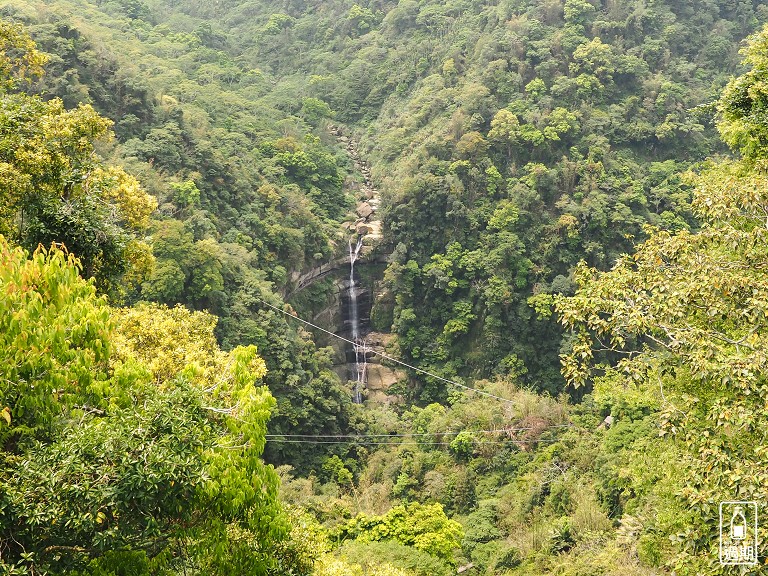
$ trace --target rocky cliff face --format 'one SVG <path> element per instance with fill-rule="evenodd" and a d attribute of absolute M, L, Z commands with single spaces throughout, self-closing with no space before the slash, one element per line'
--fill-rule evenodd
<path fill-rule="evenodd" d="M 361 338 L 365 353 L 365 385 L 363 400 L 384 403 L 398 402 L 398 398 L 387 393 L 388 388 L 406 376 L 403 372 L 381 363 L 380 354 L 385 352 L 394 337 L 389 334 L 371 331 L 370 316 L 374 298 L 380 289 L 378 280 L 380 269 L 375 265 L 384 259 L 375 249 L 381 239 L 381 223 L 377 217 L 379 194 L 372 182 L 370 167 L 360 158 L 355 142 L 336 127 L 331 127 L 330 131 L 344 147 L 364 181 L 349 179 L 346 184 L 348 191 L 356 195 L 358 202 L 354 213 L 343 227 L 343 235 L 347 238 L 364 238 L 360 257 L 355 266 L 355 285 Z M 321 278 L 331 279 L 324 306 L 315 312 L 312 322 L 348 340 L 352 340 L 350 305 L 349 255 L 340 253 L 338 257 L 320 266 L 295 274 L 293 291 L 288 297 L 302 290 Z M 333 347 L 334 351 L 334 369 L 343 381 L 356 380 L 355 356 L 352 346 L 339 339 L 320 334 L 315 337 L 320 345 Z"/>
<path fill-rule="evenodd" d="M 397 402 L 398 398 L 387 393 L 390 386 L 406 376 L 404 372 L 382 363 L 380 353 L 386 354 L 394 336 L 383 332 L 370 331 L 370 313 L 373 296 L 376 292 L 376 283 L 362 266 L 363 272 L 357 290 L 361 332 L 367 349 L 366 358 L 366 383 L 363 398 L 378 403 L 390 403 Z M 331 288 L 327 291 L 328 297 L 325 305 L 310 319 L 313 323 L 350 340 L 348 279 L 340 269 L 335 274 Z M 320 333 L 315 337 L 319 345 L 332 347 L 334 351 L 334 370 L 343 381 L 351 380 L 355 369 L 354 357 L 349 345 L 343 341 Z"/>
<path fill-rule="evenodd" d="M 368 363 L 366 388 L 368 400 L 377 403 L 395 403 L 401 401 L 399 397 L 388 393 L 389 388 L 397 382 L 406 378 L 406 373 L 381 363 L 381 353 L 385 354 L 395 335 L 378 332 L 369 332 L 366 339 L 374 353 Z"/>

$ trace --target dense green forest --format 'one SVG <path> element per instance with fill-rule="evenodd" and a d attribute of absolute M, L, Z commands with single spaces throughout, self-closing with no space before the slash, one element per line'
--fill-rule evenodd
<path fill-rule="evenodd" d="M 256 0 L 0 0 L 0 536 L 0 574 L 422 576 L 462 574 L 592 576 L 734 574 L 719 562 L 718 504 L 730 500 L 766 501 L 766 320 L 768 313 L 766 194 L 768 187 L 768 8 L 756 0 L 464 0 L 278 1 Z M 380 191 L 381 238 L 369 249 L 388 264 L 365 272 L 372 296 L 369 327 L 386 337 L 386 354 L 407 364 L 383 400 L 356 403 L 326 334 L 303 323 L 339 304 L 332 275 L 298 292 L 296 278 L 347 253 L 370 184 Z"/>

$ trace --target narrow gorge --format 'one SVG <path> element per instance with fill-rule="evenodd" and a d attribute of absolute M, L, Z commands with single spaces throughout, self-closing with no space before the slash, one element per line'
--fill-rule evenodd
<path fill-rule="evenodd" d="M 356 204 L 339 231 L 336 251 L 331 259 L 308 270 L 297 271 L 292 275 L 286 299 L 300 308 L 307 307 L 312 323 L 341 337 L 333 338 L 319 331 L 315 336 L 319 344 L 334 348 L 334 369 L 341 379 L 350 383 L 350 393 L 355 404 L 367 401 L 390 403 L 399 399 L 388 393 L 389 386 L 405 377 L 403 373 L 381 363 L 380 356 L 391 342 L 393 335 L 373 329 L 371 325 L 371 311 L 377 295 L 381 292 L 381 281 L 388 256 L 382 241 L 382 224 L 378 217 L 379 193 L 372 180 L 370 166 L 361 158 L 356 142 L 338 127 L 330 126 L 330 133 L 344 149 L 352 164 L 352 170 L 344 184 L 345 193 L 355 198 Z"/>

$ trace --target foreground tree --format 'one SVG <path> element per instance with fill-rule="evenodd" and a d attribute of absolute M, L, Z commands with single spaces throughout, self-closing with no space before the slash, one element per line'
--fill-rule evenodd
<path fill-rule="evenodd" d="M 149 215 L 156 206 L 156 200 L 142 190 L 137 180 L 119 168 L 105 166 L 93 149 L 97 141 L 111 139 L 111 121 L 98 115 L 92 107 L 83 104 L 73 110 L 66 110 L 60 99 L 46 100 L 23 93 L 24 84 L 41 75 L 46 59 L 18 26 L 0 20 L 0 206 L 0 232 L 32 251 L 38 244 L 63 243 L 81 259 L 85 276 L 95 277 L 99 289 L 119 293 L 117 282 L 133 267 L 147 267 L 151 260 L 148 247 L 136 238 L 149 224 Z"/>
<path fill-rule="evenodd" d="M 185 567 L 208 574 L 267 574 L 281 562 L 278 546 L 288 529 L 276 500 L 277 475 L 259 459 L 265 443 L 266 423 L 275 401 L 266 388 L 256 385 L 267 371 L 254 346 L 221 353 L 212 335 L 214 321 L 206 314 L 153 306 L 115 313 L 97 293 L 93 284 L 79 277 L 79 261 L 59 248 L 38 249 L 31 258 L 0 236 L 0 571 L 6 574 L 37 574 L 41 573 L 148 574 Z M 157 330 L 162 328 L 175 337 L 173 348 Z"/>
<path fill-rule="evenodd" d="M 556 296 L 554 304 L 563 324 L 575 331 L 572 351 L 563 356 L 563 373 L 577 387 L 593 379 L 599 391 L 645 397 L 649 404 L 661 405 L 661 435 L 667 436 L 676 460 L 659 457 L 658 467 L 675 473 L 673 510 L 654 510 L 660 514 L 655 526 L 646 525 L 646 533 L 656 532 L 658 541 L 670 537 L 679 544 L 669 563 L 679 574 L 719 574 L 727 569 L 718 567 L 718 503 L 725 500 L 767 500 L 768 492 L 768 446 L 762 431 L 768 421 L 768 262 L 768 170 L 764 118 L 768 94 L 764 79 L 768 64 L 768 29 L 753 37 L 745 53 L 753 70 L 729 83 L 719 103 L 721 131 L 729 143 L 740 148 L 743 158 L 710 164 L 695 180 L 697 186 L 694 207 L 703 225 L 698 233 L 649 230 L 650 237 L 631 256 L 623 256 L 610 272 L 601 273 L 582 264 L 575 273 L 578 291 L 573 297 Z M 606 361 L 605 351 L 623 358 L 617 362 Z"/>

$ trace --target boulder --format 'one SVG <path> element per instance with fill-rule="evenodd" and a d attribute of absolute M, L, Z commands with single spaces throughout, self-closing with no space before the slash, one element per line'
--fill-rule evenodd
<path fill-rule="evenodd" d="M 368 230 L 366 237 L 373 240 L 378 240 L 382 238 L 382 229 L 381 222 L 377 221 L 368 221 L 365 226 Z"/>
<path fill-rule="evenodd" d="M 356 213 L 362 218 L 369 218 L 371 214 L 373 214 L 374 210 L 368 202 L 364 202 L 358 205 L 356 209 Z"/>

